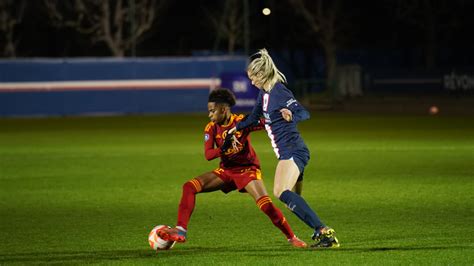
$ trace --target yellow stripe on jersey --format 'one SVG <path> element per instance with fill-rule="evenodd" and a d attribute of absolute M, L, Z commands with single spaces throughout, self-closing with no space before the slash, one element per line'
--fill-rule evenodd
<path fill-rule="evenodd" d="M 236 119 L 237 115 L 233 114 L 231 114 L 230 119 L 228 123 L 224 125 L 221 126 L 223 127 L 227 127 L 231 125 L 233 125 L 231 124 L 235 121 L 233 120 Z"/>
<path fill-rule="evenodd" d="M 214 122 L 210 122 L 206 125 L 205 130 L 205 132 L 208 132 L 213 125 L 214 127 Z"/>

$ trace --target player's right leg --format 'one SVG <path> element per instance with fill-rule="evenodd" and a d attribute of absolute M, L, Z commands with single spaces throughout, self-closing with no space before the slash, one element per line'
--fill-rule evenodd
<path fill-rule="evenodd" d="M 214 172 L 208 172 L 186 182 L 182 188 L 182 195 L 178 210 L 178 217 L 177 226 L 174 228 L 164 228 L 156 232 L 162 239 L 180 242 L 185 242 L 186 238 L 187 228 L 190 218 L 195 207 L 195 198 L 197 193 L 208 192 L 219 190 L 223 187 L 224 183 Z"/>

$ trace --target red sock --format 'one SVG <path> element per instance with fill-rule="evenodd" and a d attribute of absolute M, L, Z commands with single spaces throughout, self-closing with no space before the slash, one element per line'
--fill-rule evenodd
<path fill-rule="evenodd" d="M 272 223 L 284 233 L 287 238 L 288 239 L 289 239 L 293 238 L 294 234 L 291 228 L 280 210 L 274 206 L 269 196 L 261 196 L 256 202 L 257 206 L 271 219 Z"/>
<path fill-rule="evenodd" d="M 183 185 L 182 191 L 182 195 L 181 200 L 179 205 L 178 214 L 177 226 L 180 226 L 186 229 L 192 213 L 194 209 L 195 205 L 195 194 L 200 192 L 202 189 L 201 183 L 195 178 L 190 180 Z"/>

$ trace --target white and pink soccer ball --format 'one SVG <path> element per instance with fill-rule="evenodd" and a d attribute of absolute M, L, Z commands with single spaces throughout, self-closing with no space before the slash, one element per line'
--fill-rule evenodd
<path fill-rule="evenodd" d="M 172 228 L 166 225 L 158 225 L 153 228 L 149 234 L 148 239 L 151 248 L 157 251 L 162 250 L 166 250 L 170 249 L 174 246 L 175 242 L 176 241 L 168 241 L 164 240 L 157 235 L 157 230 L 158 230 L 165 227 Z"/>

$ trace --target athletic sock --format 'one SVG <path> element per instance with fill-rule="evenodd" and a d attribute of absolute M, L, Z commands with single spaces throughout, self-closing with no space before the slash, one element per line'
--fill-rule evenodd
<path fill-rule="evenodd" d="M 291 228 L 280 210 L 274 206 L 271 199 L 267 196 L 261 196 L 256 202 L 257 206 L 270 218 L 273 224 L 285 234 L 286 238 L 289 239 L 293 238 L 294 234 Z"/>
<path fill-rule="evenodd" d="M 185 231 L 195 206 L 195 197 L 196 193 L 199 193 L 202 189 L 202 185 L 198 180 L 194 178 L 185 183 L 182 188 L 182 195 L 179 206 L 178 210 L 178 214 L 177 227 L 182 227 Z"/>
<path fill-rule="evenodd" d="M 280 196 L 280 200 L 285 203 L 288 208 L 301 220 L 313 229 L 318 228 L 325 225 L 321 221 L 317 215 L 309 206 L 303 198 L 297 194 L 289 190 L 285 190 Z"/>
<path fill-rule="evenodd" d="M 184 232 L 187 232 L 187 229 L 183 228 L 185 227 L 180 226 L 176 226 L 177 229 Z"/>

